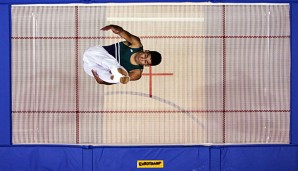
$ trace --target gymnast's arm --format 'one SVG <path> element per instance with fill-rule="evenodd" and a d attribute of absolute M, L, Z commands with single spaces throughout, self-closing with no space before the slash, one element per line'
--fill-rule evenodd
<path fill-rule="evenodd" d="M 104 30 L 104 31 L 108 30 L 112 30 L 113 32 L 113 33 L 117 34 L 123 38 L 130 43 L 130 47 L 134 48 L 138 48 L 143 46 L 141 42 L 140 38 L 134 35 L 133 35 L 127 31 L 122 28 L 122 27 L 115 25 L 109 25 L 104 27 L 100 30 Z"/>
<path fill-rule="evenodd" d="M 142 75 L 142 71 L 144 70 L 138 69 L 133 69 L 135 70 L 131 70 L 129 73 L 130 81 L 135 81 L 140 79 Z"/>
<path fill-rule="evenodd" d="M 92 71 L 93 75 L 95 79 L 98 84 L 112 85 L 114 84 L 112 83 L 108 83 L 99 78 L 97 74 L 93 69 Z"/>

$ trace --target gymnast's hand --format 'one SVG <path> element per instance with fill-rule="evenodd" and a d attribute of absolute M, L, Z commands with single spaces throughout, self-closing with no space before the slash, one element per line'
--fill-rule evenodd
<path fill-rule="evenodd" d="M 91 70 L 94 77 L 98 77 L 99 79 L 99 77 L 96 71 L 95 70 Z"/>
<path fill-rule="evenodd" d="M 124 31 L 122 27 L 115 25 L 110 25 L 106 26 L 100 29 L 104 31 L 111 30 L 114 32 L 112 33 L 118 34 Z"/>
<path fill-rule="evenodd" d="M 114 84 L 112 83 L 108 83 L 100 79 L 98 75 L 95 70 L 91 70 L 93 75 L 95 79 L 98 84 L 112 85 Z"/>
<path fill-rule="evenodd" d="M 95 70 L 91 70 L 94 77 L 96 81 L 100 84 L 104 83 L 105 82 L 101 79 L 99 77 L 96 71 Z"/>

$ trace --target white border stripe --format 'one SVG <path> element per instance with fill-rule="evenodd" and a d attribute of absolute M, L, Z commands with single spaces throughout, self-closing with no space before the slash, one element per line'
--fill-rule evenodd
<path fill-rule="evenodd" d="M 120 61 L 121 57 L 120 52 L 120 43 L 116 43 L 118 44 L 118 52 L 119 64 L 121 65 Z"/>
<path fill-rule="evenodd" d="M 204 22 L 204 18 L 172 18 L 174 17 L 168 18 L 170 17 L 164 18 L 166 17 L 160 18 L 158 18 L 154 17 L 156 18 L 140 17 L 127 17 L 123 18 L 119 17 L 107 17 L 106 21 L 133 21 L 148 22 L 146 21 L 158 22 L 162 21 L 163 22 L 168 21 L 172 22 L 171 21 L 190 22 Z"/>
<path fill-rule="evenodd" d="M 118 56 L 117 51 L 117 44 L 114 44 L 115 48 L 115 58 L 118 62 L 118 57 L 117 54 Z"/>

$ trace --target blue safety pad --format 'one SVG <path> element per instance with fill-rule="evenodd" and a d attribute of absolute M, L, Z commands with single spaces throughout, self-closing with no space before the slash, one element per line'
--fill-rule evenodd
<path fill-rule="evenodd" d="M 49 147 L 29 146 L 19 147 L 16 146 L 12 147 L 0 147 L 0 171 L 82 171 L 82 149 L 74 147 Z"/>
<path fill-rule="evenodd" d="M 137 160 L 163 160 L 164 164 L 164 169 L 159 169 L 155 168 L 154 171 L 164 170 L 175 171 L 190 171 L 209 170 L 209 147 L 190 147 L 184 146 L 186 147 L 109 147 L 97 148 L 93 149 L 93 169 L 103 171 L 117 171 L 124 170 L 122 171 L 133 170 L 137 170 Z"/>
<path fill-rule="evenodd" d="M 298 146 L 264 146 L 254 147 L 256 146 L 247 147 L 243 147 L 223 147 L 221 153 L 221 170 L 232 171 L 298 171 Z"/>

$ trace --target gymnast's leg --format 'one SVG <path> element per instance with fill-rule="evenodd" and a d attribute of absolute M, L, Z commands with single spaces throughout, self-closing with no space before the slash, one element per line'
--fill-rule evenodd
<path fill-rule="evenodd" d="M 95 71 L 99 78 L 104 81 L 108 83 L 114 83 L 112 84 L 119 83 L 125 84 L 130 80 L 127 71 L 118 63 L 116 59 L 109 54 L 108 53 L 105 49 L 100 46 L 94 46 L 86 50 L 83 56 L 84 66 L 83 66 L 86 73 L 91 76 L 94 77 L 94 75 L 91 70 Z"/>

